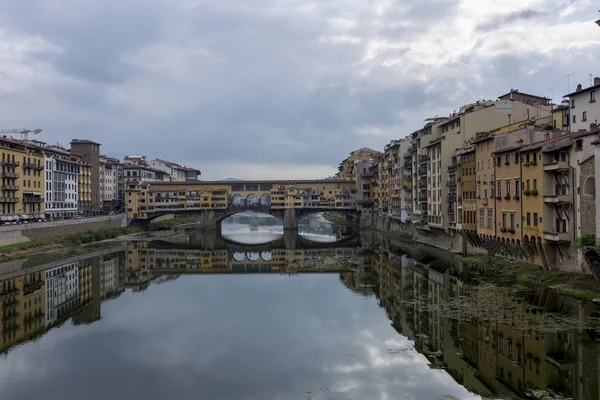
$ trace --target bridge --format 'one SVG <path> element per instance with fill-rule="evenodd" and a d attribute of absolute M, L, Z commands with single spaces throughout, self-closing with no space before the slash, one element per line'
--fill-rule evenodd
<path fill-rule="evenodd" d="M 130 221 L 150 221 L 158 217 L 170 214 L 192 216 L 199 216 L 202 229 L 220 231 L 221 223 L 225 218 L 241 212 L 252 211 L 271 215 L 283 222 L 284 230 L 296 230 L 300 219 L 315 213 L 328 212 L 341 213 L 355 219 L 360 219 L 360 212 L 356 206 L 356 184 L 352 181 L 328 180 L 298 180 L 294 181 L 256 180 L 254 181 L 198 181 L 170 182 L 154 181 L 150 182 L 130 181 L 125 191 L 126 212 Z"/>

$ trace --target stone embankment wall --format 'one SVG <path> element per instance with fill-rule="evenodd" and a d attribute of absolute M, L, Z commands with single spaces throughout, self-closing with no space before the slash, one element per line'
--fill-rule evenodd
<path fill-rule="evenodd" d="M 91 231 L 119 228 L 127 226 L 127 219 L 125 214 L 117 215 L 105 216 L 73 220 L 56 221 L 38 222 L 25 225 L 10 225 L 0 226 L 0 246 L 4 246 L 17 243 L 27 242 L 32 240 Z"/>

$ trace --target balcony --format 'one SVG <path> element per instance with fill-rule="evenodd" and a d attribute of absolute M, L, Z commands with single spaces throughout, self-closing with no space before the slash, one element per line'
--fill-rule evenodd
<path fill-rule="evenodd" d="M 569 162 L 565 161 L 552 161 L 548 162 L 544 162 L 543 167 L 545 172 L 552 172 L 564 170 L 568 170 L 569 168 Z"/>
<path fill-rule="evenodd" d="M 26 203 L 41 203 L 45 200 L 43 198 L 39 197 L 23 197 L 23 202 Z"/>
<path fill-rule="evenodd" d="M 427 175 L 427 170 L 419 170 L 418 175 L 420 177 L 426 177 Z"/>
<path fill-rule="evenodd" d="M 544 195 L 543 198 L 544 199 L 544 203 L 551 204 L 569 204 L 571 201 L 569 196 L 567 195 Z"/>
<path fill-rule="evenodd" d="M 6 191 L 15 191 L 19 190 L 19 186 L 17 185 L 2 185 L 1 190 Z"/>
<path fill-rule="evenodd" d="M 544 230 L 543 235 L 544 240 L 548 241 L 557 242 L 570 242 L 571 240 L 571 234 L 567 232 L 551 232 L 545 231 Z"/>
<path fill-rule="evenodd" d="M 19 198 L 17 197 L 0 197 L 0 203 L 17 203 L 19 202 Z"/>
<path fill-rule="evenodd" d="M 26 162 L 23 164 L 23 168 L 26 169 L 40 169 L 40 170 L 44 168 L 42 164 L 39 164 L 30 162 Z"/>
<path fill-rule="evenodd" d="M 0 165 L 6 166 L 10 166 L 15 167 L 20 165 L 18 161 L 5 160 L 1 160 L 3 161 L 0 161 Z"/>
<path fill-rule="evenodd" d="M 13 179 L 19 178 L 19 174 L 14 172 L 3 172 L 2 174 L 2 178 L 15 178 Z"/>
<path fill-rule="evenodd" d="M 427 203 L 427 200 L 428 202 L 426 195 L 425 197 L 421 196 L 419 198 L 419 202 L 422 203 Z"/>
<path fill-rule="evenodd" d="M 430 158 L 428 156 L 422 155 L 419 158 L 419 163 L 422 164 L 429 162 Z"/>

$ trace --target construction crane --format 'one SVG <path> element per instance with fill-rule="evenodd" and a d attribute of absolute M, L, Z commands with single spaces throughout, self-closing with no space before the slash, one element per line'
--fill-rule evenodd
<path fill-rule="evenodd" d="M 33 133 L 35 135 L 41 133 L 42 129 L 36 129 L 32 130 L 26 129 L 0 129 L 0 133 L 17 133 L 21 135 L 21 139 L 27 141 L 29 138 L 29 133 Z"/>

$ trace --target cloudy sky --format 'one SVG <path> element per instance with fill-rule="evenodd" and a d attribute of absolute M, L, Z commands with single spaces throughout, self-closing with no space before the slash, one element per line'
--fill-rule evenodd
<path fill-rule="evenodd" d="M 571 89 L 578 83 L 589 85 L 589 75 L 600 76 L 600 28 L 592 22 L 600 17 L 595 0 L 333 0 L 323 1 L 301 0 L 112 0 L 94 1 L 72 0 L 3 0 L 0 5 L 0 116 L 3 128 L 43 128 L 39 140 L 67 145 L 71 138 L 87 138 L 101 142 L 103 152 L 118 157 L 133 154 L 164 158 L 202 169 L 204 180 L 233 176 L 243 178 L 316 178 L 334 174 L 336 165 L 353 149 L 365 146 L 381 149 L 390 139 L 402 137 L 418 128 L 426 117 L 447 114 L 472 100 L 496 98 L 513 88 L 558 99 L 567 92 L 567 74 L 572 73 Z"/>

